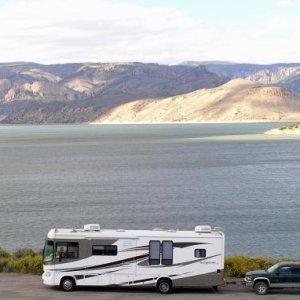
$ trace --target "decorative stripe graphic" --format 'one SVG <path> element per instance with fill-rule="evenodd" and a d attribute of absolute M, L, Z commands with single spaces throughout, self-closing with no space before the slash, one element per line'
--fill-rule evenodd
<path fill-rule="evenodd" d="M 192 246 L 198 245 L 211 244 L 209 243 L 188 242 L 174 242 L 173 245 L 174 248 L 184 248 Z M 144 245 L 142 246 L 134 247 L 119 251 L 121 252 L 134 251 L 147 250 L 149 249 L 149 245 Z"/>
<path fill-rule="evenodd" d="M 141 267 L 154 268 L 160 268 L 165 267 L 163 268 L 170 267 L 180 267 L 188 265 L 199 262 L 215 257 L 219 256 L 222 254 L 217 254 L 215 255 L 199 259 L 189 261 L 181 263 L 169 265 L 149 265 L 148 260 L 143 260 L 137 264 L 137 265 Z"/>
<path fill-rule="evenodd" d="M 134 281 L 130 281 L 129 284 L 135 284 L 143 282 L 152 281 L 157 279 L 159 277 L 152 278 L 154 277 L 150 278 L 142 279 Z"/>
<path fill-rule="evenodd" d="M 117 261 L 104 264 L 87 267 L 76 268 L 60 269 L 56 269 L 56 271 L 60 271 L 64 272 L 75 271 L 89 270 L 105 268 L 110 267 L 115 267 L 119 265 L 121 265 L 127 262 L 132 262 L 137 261 L 144 258 L 149 256 L 149 254 L 148 253 L 143 255 L 132 257 L 125 259 Z"/>
<path fill-rule="evenodd" d="M 149 246 L 147 245 L 142 246 L 134 247 L 119 251 L 120 252 L 135 251 L 148 250 L 149 248 Z"/>
<path fill-rule="evenodd" d="M 206 243 L 190 242 L 175 242 L 174 244 L 173 242 L 173 247 L 178 248 L 184 248 L 192 246 L 201 245 L 208 244 L 210 243 Z"/>

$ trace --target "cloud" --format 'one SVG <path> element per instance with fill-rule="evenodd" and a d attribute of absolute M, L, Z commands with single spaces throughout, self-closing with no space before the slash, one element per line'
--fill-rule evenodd
<path fill-rule="evenodd" d="M 27 0 L 19 1 L 15 0 L 7 2 L 0 7 L 0 38 L 1 42 L 0 53 L 0 61 L 14 61 L 18 60 L 51 63 L 94 61 L 136 61 L 149 62 L 176 63 L 186 60 L 214 60 L 218 59 L 234 61 L 263 62 L 288 61 L 299 60 L 300 47 L 297 42 L 300 38 L 298 19 L 289 19 L 283 16 L 278 16 L 250 29 L 238 28 L 234 30 L 229 30 L 225 28 L 209 27 L 200 19 L 185 14 L 179 10 L 161 6 L 147 7 L 125 3 L 112 3 L 107 0 Z"/>
<path fill-rule="evenodd" d="M 279 7 L 281 7 L 286 8 L 296 4 L 299 4 L 300 2 L 300 0 L 279 0 L 278 3 Z"/>

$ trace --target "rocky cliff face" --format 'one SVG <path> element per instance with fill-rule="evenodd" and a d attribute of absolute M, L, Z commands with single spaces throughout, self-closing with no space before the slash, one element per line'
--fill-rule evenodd
<path fill-rule="evenodd" d="M 151 98 L 160 98 L 189 92 L 201 88 L 208 88 L 218 86 L 229 80 L 227 77 L 208 72 L 204 66 L 170 66 L 154 64 L 130 63 L 98 63 L 50 65 L 42 65 L 31 63 L 17 63 L 13 64 L 0 64 L 0 114 L 2 122 L 13 123 L 39 123 L 62 122 L 85 122 L 116 105 L 140 99 Z"/>
<path fill-rule="evenodd" d="M 288 64 L 275 64 L 269 65 L 247 64 L 230 63 L 220 62 L 185 62 L 184 65 L 188 65 L 193 66 L 202 65 L 206 66 L 207 70 L 214 73 L 221 75 L 226 76 L 232 79 L 239 78 L 247 79 L 261 83 L 266 84 L 275 84 L 281 86 L 290 90 L 296 93 L 300 93 L 300 64 L 296 63 Z"/>

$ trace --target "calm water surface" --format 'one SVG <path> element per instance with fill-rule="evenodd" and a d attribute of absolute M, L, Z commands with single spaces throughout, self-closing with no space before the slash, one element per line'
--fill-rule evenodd
<path fill-rule="evenodd" d="M 135 228 L 145 229 L 157 227 L 191 229 L 198 224 L 209 224 L 225 228 L 227 254 L 239 253 L 252 255 L 283 256 L 300 257 L 300 138 L 267 137 L 259 134 L 279 124 L 263 124 L 212 124 L 190 125 L 114 125 L 94 126 L 90 125 L 14 126 L 0 126 L 0 246 L 12 250 L 21 247 L 41 248 L 48 229 L 56 227 L 81 227 L 86 223 L 100 223 L 103 228 Z"/>

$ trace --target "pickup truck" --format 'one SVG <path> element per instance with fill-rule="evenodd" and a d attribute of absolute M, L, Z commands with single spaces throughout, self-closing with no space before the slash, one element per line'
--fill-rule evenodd
<path fill-rule="evenodd" d="M 255 292 L 260 295 L 264 295 L 268 293 L 269 289 L 295 288 L 300 288 L 300 262 L 281 262 L 274 265 L 266 270 L 259 270 L 247 272 L 244 279 L 244 283 L 246 286 L 254 288 Z"/>

